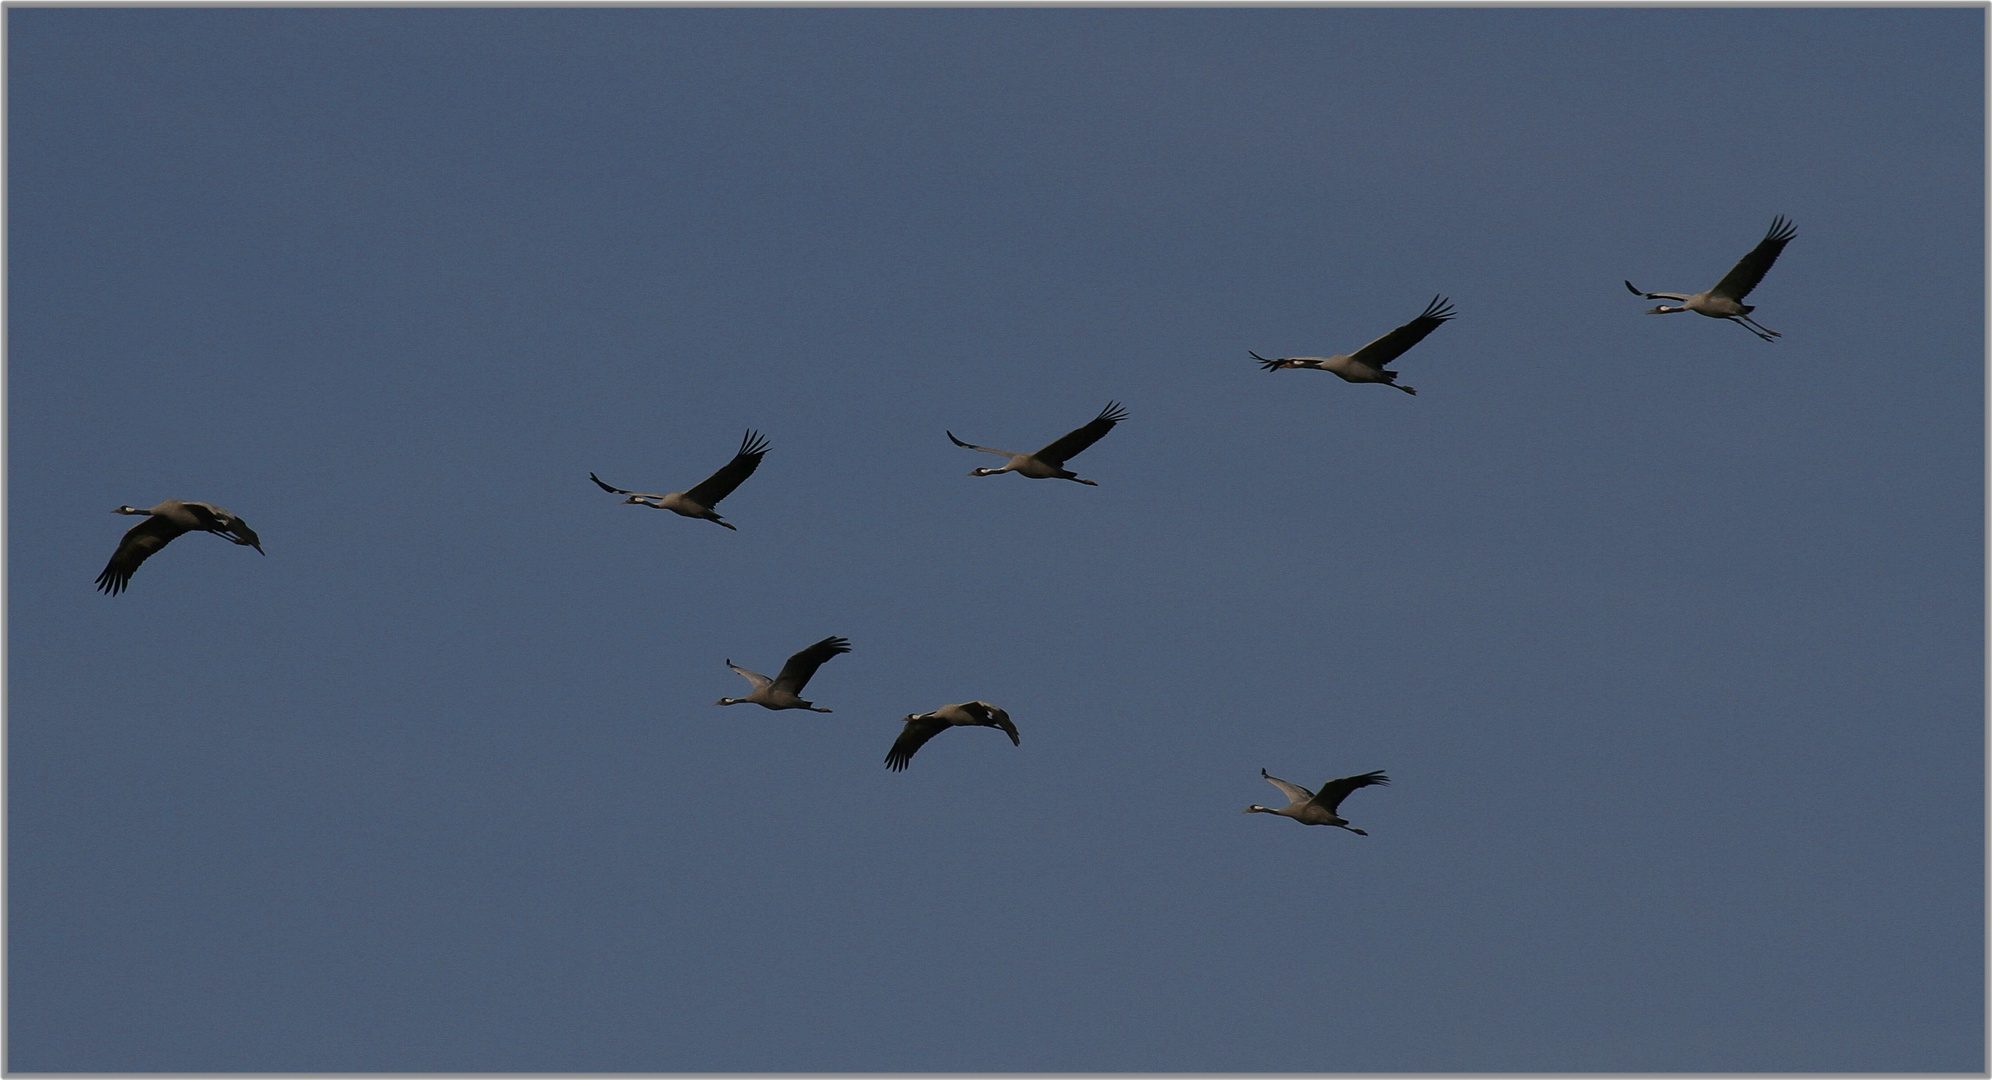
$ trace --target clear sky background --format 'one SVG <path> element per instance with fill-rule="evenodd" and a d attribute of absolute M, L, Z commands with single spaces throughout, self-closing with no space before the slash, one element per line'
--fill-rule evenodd
<path fill-rule="evenodd" d="M 1984 9 L 449 10 L 8 9 L 8 1039 L 12 1071 L 707 1070 L 1983 1070 Z M 130 520 L 107 511 L 171 498 L 215 501 L 258 529 L 269 556 L 193 534 L 153 557 L 116 599 L 91 586 Z M 1779 215 L 1799 233 L 1752 299 L 1778 344 L 1702 316 L 1654 317 L 1623 288 L 1708 289 Z M 1248 358 L 1347 352 L 1413 317 L 1438 293 L 1460 312 L 1396 365 L 1417 397 Z M 739 532 L 624 504 L 587 482 L 680 491 L 725 462 L 750 426 L 773 442 L 762 469 L 720 508 Z M 965 473 L 995 463 L 944 438 L 1031 450 L 1089 419 L 1114 398 L 1130 418 L 1074 464 L 1099 487 Z M 763 670 L 831 633 L 853 642 L 808 688 L 832 716 L 712 705 L 747 688 L 724 660 Z M 1258 770 L 1301 783 L 1387 769 L 1342 808 L 1368 838 L 1239 811 L 1278 798 Z M 1022 732 L 948 731 L 896 775 L 881 765 L 904 714 L 980 697 L 1006 707 Z"/>

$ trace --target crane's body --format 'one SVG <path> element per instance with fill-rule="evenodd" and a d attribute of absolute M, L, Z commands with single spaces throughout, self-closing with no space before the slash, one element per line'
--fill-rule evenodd
<path fill-rule="evenodd" d="M 1389 778 L 1379 771 L 1333 780 L 1324 785 L 1318 794 L 1303 787 L 1272 777 L 1262 767 L 1262 777 L 1288 796 L 1289 804 L 1281 809 L 1254 804 L 1245 809 L 1244 813 L 1265 813 L 1283 816 L 1307 825 L 1324 825 L 1343 828 L 1359 835 L 1369 835 L 1362 830 L 1353 827 L 1336 813 L 1341 803 L 1351 792 L 1360 787 L 1390 784 Z"/>
<path fill-rule="evenodd" d="M 1435 297 L 1420 316 L 1350 354 L 1339 354 L 1325 358 L 1311 357 L 1266 358 L 1248 350 L 1249 355 L 1260 362 L 1263 370 L 1272 371 L 1290 368 L 1300 368 L 1326 371 L 1350 383 L 1381 383 L 1415 396 L 1416 389 L 1396 383 L 1398 373 L 1386 369 L 1388 365 L 1423 339 L 1444 322 L 1456 316 L 1444 297 Z"/>
<path fill-rule="evenodd" d="M 1064 479 L 1091 486 L 1098 486 L 1095 481 L 1082 479 L 1064 467 L 1065 461 L 1085 450 L 1114 428 L 1127 415 L 1118 402 L 1109 402 L 1097 417 L 1085 425 L 1068 433 L 1035 453 L 1016 453 L 967 443 L 947 432 L 948 437 L 956 446 L 1007 457 L 1007 463 L 1001 468 L 979 468 L 971 471 L 970 476 L 988 476 L 1011 472 L 1033 479 Z"/>
<path fill-rule="evenodd" d="M 715 510 L 717 503 L 731 493 L 756 470 L 768 448 L 766 438 L 750 429 L 743 438 L 741 446 L 735 457 L 703 482 L 688 491 L 657 494 L 633 492 L 608 485 L 591 472 L 590 479 L 606 491 L 627 496 L 624 504 L 636 504 L 673 512 L 681 516 L 707 520 L 737 532 L 735 526 L 723 520 Z"/>
<path fill-rule="evenodd" d="M 95 580 L 99 590 L 115 596 L 128 588 L 129 580 L 140 564 L 180 535 L 194 531 L 210 532 L 241 546 L 252 546 L 262 555 L 259 537 L 242 519 L 211 503 L 176 500 L 167 500 L 149 509 L 124 505 L 112 510 L 116 514 L 142 516 L 146 519 L 128 530 L 105 568 Z"/>
<path fill-rule="evenodd" d="M 1636 295 L 1651 299 L 1679 300 L 1681 306 L 1671 307 L 1663 304 L 1649 310 L 1646 314 L 1664 314 L 1691 311 L 1707 317 L 1729 320 L 1742 326 L 1767 343 L 1782 335 L 1758 324 L 1748 317 L 1756 307 L 1741 302 L 1761 281 L 1786 245 L 1795 237 L 1795 226 L 1779 215 L 1758 245 L 1738 262 L 1724 278 L 1708 291 L 1692 294 L 1643 292 L 1627 280 L 1624 285 Z"/>
<path fill-rule="evenodd" d="M 720 698 L 715 705 L 752 703 L 771 710 L 800 709 L 828 713 L 833 710 L 814 706 L 812 702 L 799 697 L 799 693 L 822 664 L 833 657 L 850 651 L 848 640 L 832 635 L 791 656 L 774 679 L 727 662 L 727 666 L 749 681 L 752 690 L 745 698 Z"/>
<path fill-rule="evenodd" d="M 904 728 L 884 760 L 892 771 L 903 771 L 910 763 L 910 758 L 930 739 L 951 727 L 979 726 L 997 728 L 1008 734 L 1014 745 L 1020 745 L 1019 734 L 1005 711 L 989 702 L 979 700 L 957 704 L 949 704 L 924 714 L 910 714 L 903 718 Z"/>

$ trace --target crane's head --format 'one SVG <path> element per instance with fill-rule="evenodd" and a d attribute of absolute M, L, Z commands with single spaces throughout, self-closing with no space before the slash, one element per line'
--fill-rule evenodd
<path fill-rule="evenodd" d="M 1242 813 L 1277 813 L 1277 811 L 1271 808 L 1257 804 L 1253 804 L 1246 808 Z"/>
<path fill-rule="evenodd" d="M 116 514 L 127 515 L 149 515 L 151 511 L 144 509 L 137 508 L 127 505 L 122 505 L 111 512 Z"/>
<path fill-rule="evenodd" d="M 736 699 L 728 697 L 724 697 L 715 702 L 716 705 L 723 706 L 742 703 L 745 703 L 745 699 Z"/>
<path fill-rule="evenodd" d="M 1661 305 L 1649 310 L 1646 314 L 1653 314 L 1674 313 L 1689 310 L 1684 307 L 1672 307 L 1665 305 Z"/>
<path fill-rule="evenodd" d="M 979 477 L 993 475 L 1006 471 L 1005 469 L 983 468 L 976 468 L 969 473 L 970 476 Z"/>

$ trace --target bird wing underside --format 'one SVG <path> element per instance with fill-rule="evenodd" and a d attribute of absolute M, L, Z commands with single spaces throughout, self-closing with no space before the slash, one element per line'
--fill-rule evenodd
<path fill-rule="evenodd" d="M 1795 228 L 1781 216 L 1777 216 L 1764 238 L 1752 251 L 1742 258 L 1720 282 L 1710 290 L 1710 294 L 1741 300 L 1757 286 L 1779 256 L 1784 247 L 1795 237 Z"/>
<path fill-rule="evenodd" d="M 116 595 L 126 589 L 133 572 L 148 558 L 184 531 L 163 517 L 146 517 L 127 531 L 104 569 L 96 579 L 97 586 L 107 594 Z"/>
<path fill-rule="evenodd" d="M 1118 402 L 1109 402 L 1097 417 L 1085 425 L 1068 433 L 1037 452 L 1034 456 L 1046 464 L 1061 466 L 1066 460 L 1079 454 L 1110 432 L 1119 421 L 1125 419 L 1126 413 Z"/>
<path fill-rule="evenodd" d="M 640 493 L 611 486 L 600 480 L 598 476 L 590 472 L 590 479 L 603 489 L 611 493 L 651 499 L 661 499 L 665 496 L 661 494 Z"/>
<path fill-rule="evenodd" d="M 1314 798 L 1314 793 L 1310 790 L 1271 776 L 1262 769 L 1262 777 L 1281 791 L 1288 799 L 1290 805 L 1304 803 Z"/>
<path fill-rule="evenodd" d="M 910 763 L 911 757 L 927 742 L 949 725 L 929 714 L 916 717 L 905 722 L 904 728 L 890 749 L 884 763 L 893 771 L 903 771 Z"/>
<path fill-rule="evenodd" d="M 833 657 L 850 651 L 848 640 L 833 636 L 824 639 L 791 656 L 774 680 L 775 685 L 792 693 L 799 693 L 822 664 Z"/>
<path fill-rule="evenodd" d="M 1455 316 L 1448 302 L 1441 298 L 1435 298 L 1420 316 L 1366 345 L 1351 355 L 1351 359 L 1379 371 L 1414 346 L 1440 325 Z"/>
<path fill-rule="evenodd" d="M 735 665 L 728 660 L 727 665 L 738 674 L 748 680 L 753 689 L 757 691 L 770 685 L 774 682 L 766 676 Z"/>
<path fill-rule="evenodd" d="M 1386 785 L 1390 782 L 1381 770 L 1365 774 L 1333 780 L 1325 784 L 1318 794 L 1312 797 L 1312 803 L 1332 813 L 1336 811 L 1342 801 L 1354 790 L 1361 787 L 1376 785 Z"/>
<path fill-rule="evenodd" d="M 735 457 L 708 478 L 685 493 L 690 500 L 709 509 L 730 494 L 757 469 L 769 446 L 764 436 L 749 429 L 744 437 L 740 448 Z"/>
<path fill-rule="evenodd" d="M 947 431 L 948 436 L 955 445 L 974 450 L 994 454 L 1008 458 L 1017 456 L 1011 452 L 967 443 L 952 435 L 951 431 Z"/>

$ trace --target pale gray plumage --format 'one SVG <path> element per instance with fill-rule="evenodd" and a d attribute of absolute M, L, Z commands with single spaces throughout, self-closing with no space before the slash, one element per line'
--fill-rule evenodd
<path fill-rule="evenodd" d="M 1776 217 L 1766 235 L 1754 249 L 1746 255 L 1712 289 L 1692 295 L 1641 291 L 1628 280 L 1623 283 L 1633 294 L 1651 299 L 1669 299 L 1683 302 L 1678 308 L 1661 305 L 1649 310 L 1648 314 L 1677 313 L 1690 310 L 1708 317 L 1730 320 L 1742 326 L 1768 343 L 1781 335 L 1758 324 L 1748 317 L 1756 306 L 1740 303 L 1761 281 L 1787 244 L 1796 236 L 1795 227 L 1780 215 Z"/>
<path fill-rule="evenodd" d="M 997 728 L 1008 734 L 1014 745 L 1020 745 L 1019 734 L 1005 711 L 989 702 L 979 701 L 945 705 L 925 714 L 910 714 L 902 719 L 905 726 L 885 758 L 886 767 L 894 771 L 904 770 L 910 763 L 910 758 L 931 738 L 950 727 L 961 726 L 980 726 Z"/>
<path fill-rule="evenodd" d="M 1362 830 L 1351 827 L 1336 811 L 1348 794 L 1360 787 L 1390 784 L 1389 780 L 1381 770 L 1330 781 L 1317 793 L 1271 776 L 1262 767 L 1262 776 L 1287 796 L 1290 804 L 1283 808 L 1273 808 L 1254 804 L 1245 809 L 1244 813 L 1269 813 L 1287 817 L 1303 824 L 1336 826 L 1361 835 L 1369 835 Z"/>
<path fill-rule="evenodd" d="M 736 531 L 736 527 L 722 519 L 714 509 L 718 502 L 730 494 L 757 469 L 769 446 L 764 436 L 749 429 L 734 458 L 701 483 L 687 491 L 659 494 L 637 493 L 608 485 L 591 472 L 589 478 L 605 491 L 628 496 L 625 502 L 671 511 L 682 516 L 707 520 Z"/>
<path fill-rule="evenodd" d="M 800 709 L 828 713 L 833 710 L 814 706 L 812 702 L 800 698 L 799 693 L 823 663 L 837 655 L 850 652 L 849 642 L 843 638 L 832 635 L 792 655 L 774 679 L 732 664 L 729 658 L 726 665 L 748 680 L 753 689 L 745 698 L 721 698 L 716 705 L 751 703 L 773 710 Z"/>
<path fill-rule="evenodd" d="M 1308 357 L 1266 358 L 1248 350 L 1248 354 L 1261 363 L 1263 370 L 1272 371 L 1289 368 L 1303 368 L 1327 371 L 1351 383 L 1381 383 L 1415 396 L 1416 389 L 1396 383 L 1397 373 L 1386 369 L 1388 365 L 1456 314 L 1444 297 L 1435 297 L 1418 317 L 1364 346 L 1352 354 L 1341 354 L 1324 358 Z"/>
<path fill-rule="evenodd" d="M 1033 454 L 1016 453 L 967 443 L 947 432 L 948 437 L 956 446 L 1007 457 L 1007 464 L 1000 468 L 979 468 L 971 471 L 970 476 L 987 476 L 1011 472 L 1030 478 L 1052 478 L 1065 479 L 1091 486 L 1099 486 L 1093 481 L 1079 478 L 1064 467 L 1065 461 L 1088 448 L 1113 429 L 1118 422 L 1126 418 L 1126 413 L 1119 403 L 1110 401 L 1095 419 L 1063 436 Z"/>
<path fill-rule="evenodd" d="M 238 517 L 211 503 L 167 499 L 149 510 L 126 505 L 116 508 L 113 513 L 128 515 L 143 515 L 147 518 L 127 531 L 105 568 L 96 579 L 97 587 L 106 594 L 117 595 L 126 589 L 133 573 L 144 561 L 178 536 L 191 531 L 207 531 L 242 546 L 251 546 L 263 554 L 257 534 Z"/>

